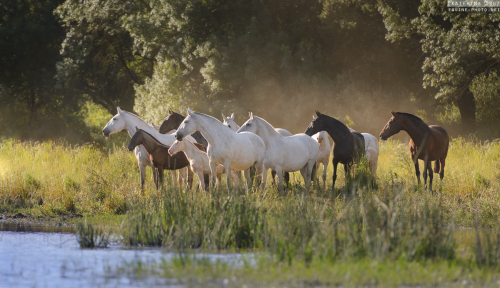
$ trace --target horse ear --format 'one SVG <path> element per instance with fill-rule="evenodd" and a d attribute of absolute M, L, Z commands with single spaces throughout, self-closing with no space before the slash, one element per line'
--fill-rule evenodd
<path fill-rule="evenodd" d="M 140 129 L 136 126 L 135 125 L 136 131 L 137 133 L 139 130 Z"/>
<path fill-rule="evenodd" d="M 253 119 L 253 113 L 251 112 L 249 112 L 249 115 L 250 119 Z"/>
<path fill-rule="evenodd" d="M 173 113 L 173 112 L 171 108 L 169 108 L 168 112 L 171 116 Z"/>
<path fill-rule="evenodd" d="M 222 112 L 221 114 L 223 118 L 224 121 L 226 118 L 224 114 Z"/>
<path fill-rule="evenodd" d="M 117 110 L 118 114 L 121 114 L 122 111 L 120 107 L 118 105 Z"/>
<path fill-rule="evenodd" d="M 318 117 L 322 115 L 317 109 L 316 111 L 315 111 Z"/>
<path fill-rule="evenodd" d="M 393 111 L 391 111 L 391 114 L 394 116 L 396 116 L 396 113 Z"/>
<path fill-rule="evenodd" d="M 233 112 L 230 117 L 232 121 L 233 119 L 234 121 L 234 116 L 235 116 Z"/>
<path fill-rule="evenodd" d="M 187 108 L 187 112 L 189 116 L 190 115 L 193 113 L 191 109 L 189 108 Z"/>

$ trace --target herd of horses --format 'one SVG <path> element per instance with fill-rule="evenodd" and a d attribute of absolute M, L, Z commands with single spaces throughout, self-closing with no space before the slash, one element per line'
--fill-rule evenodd
<path fill-rule="evenodd" d="M 154 180 L 157 190 L 163 185 L 163 170 L 170 170 L 175 179 L 175 171 L 180 171 L 177 180 L 179 186 L 184 182 L 191 189 L 194 174 L 197 175 L 200 190 L 206 190 L 211 185 L 219 185 L 221 175 L 226 173 L 226 185 L 231 190 L 232 182 L 237 186 L 242 180 L 241 171 L 243 171 L 247 191 L 252 183 L 250 168 L 254 169 L 258 185 L 265 190 L 268 169 L 272 169 L 272 182 L 277 174 L 279 191 L 284 191 L 284 182 L 289 183 L 289 172 L 300 171 L 305 183 L 306 194 L 320 164 L 323 164 L 322 180 L 324 186 L 326 181 L 326 173 L 331 153 L 333 167 L 332 190 L 337 178 L 337 165 L 343 164 L 346 177 L 350 172 L 350 167 L 364 157 L 368 163 L 372 175 L 376 174 L 379 151 L 378 141 L 373 135 L 355 131 L 336 119 L 318 111 L 304 133 L 294 135 L 285 129 L 275 128 L 264 119 L 249 113 L 249 119 L 240 127 L 234 120 L 234 113 L 229 117 L 222 115 L 222 122 L 214 117 L 187 109 L 188 116 L 184 116 L 169 109 L 168 114 L 160 126 L 148 123 L 135 114 L 121 110 L 118 106 L 118 113 L 110 119 L 102 131 L 105 137 L 126 129 L 131 138 L 128 147 L 130 151 L 134 150 L 140 170 L 141 190 L 144 186 L 146 166 L 152 167 Z M 409 113 L 391 112 L 392 116 L 379 135 L 383 141 L 402 130 L 407 132 L 411 138 L 409 145 L 412 160 L 415 165 L 417 179 L 420 186 L 419 159 L 424 161 L 423 180 L 427 188 L 427 175 L 429 175 L 429 189 L 432 190 L 433 172 L 438 173 L 443 180 L 445 164 L 449 143 L 449 137 L 445 129 L 436 125 L 428 125 L 418 117 Z M 436 161 L 432 171 L 431 161 Z M 333 140 L 332 146 L 327 135 Z"/>

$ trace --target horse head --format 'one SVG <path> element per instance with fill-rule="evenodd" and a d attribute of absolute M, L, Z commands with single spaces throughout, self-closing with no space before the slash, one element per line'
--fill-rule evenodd
<path fill-rule="evenodd" d="M 222 114 L 223 120 L 223 124 L 228 127 L 232 130 L 236 132 L 240 128 L 234 120 L 234 113 L 232 113 L 230 117 L 227 117 Z"/>
<path fill-rule="evenodd" d="M 400 119 L 399 118 L 396 112 L 392 111 L 391 112 L 392 116 L 384 127 L 379 136 L 382 140 L 386 140 L 393 135 L 399 133 L 401 129 Z"/>
<path fill-rule="evenodd" d="M 177 130 L 174 136 L 178 141 L 182 141 L 182 139 L 186 136 L 191 134 L 196 131 L 196 113 L 191 110 L 192 109 L 187 108 L 188 115 L 182 122 L 177 129 Z"/>
<path fill-rule="evenodd" d="M 172 156 L 179 152 L 180 151 L 184 150 L 185 145 L 183 140 L 179 141 L 180 140 L 176 140 L 171 146 L 168 150 L 168 153 Z"/>
<path fill-rule="evenodd" d="M 322 116 L 323 116 L 317 109 L 316 111 L 317 117 L 313 116 L 313 120 L 309 125 L 305 132 L 303 132 L 307 135 L 311 136 L 321 131 L 325 130 L 324 128 L 325 124 Z"/>
<path fill-rule="evenodd" d="M 103 129 L 102 132 L 105 137 L 107 137 L 112 134 L 120 131 L 126 128 L 126 122 L 124 118 L 124 114 L 120 107 L 117 107 L 118 114 L 112 117 Z"/>
<path fill-rule="evenodd" d="M 167 117 L 163 120 L 162 124 L 160 125 L 159 132 L 163 134 L 167 133 L 172 130 L 175 130 L 183 120 L 185 116 L 179 115 L 181 114 L 175 112 L 171 109 L 169 109 Z"/>
<path fill-rule="evenodd" d="M 130 151 L 134 150 L 136 146 L 141 145 L 143 140 L 143 130 L 139 129 L 136 125 L 136 131 L 129 142 L 129 143 L 127 147 L 129 151 Z"/>
<path fill-rule="evenodd" d="M 249 112 L 249 114 L 250 118 L 237 130 L 237 133 L 244 132 L 249 132 L 256 133 L 257 129 L 256 120 L 254 117 L 252 112 Z"/>

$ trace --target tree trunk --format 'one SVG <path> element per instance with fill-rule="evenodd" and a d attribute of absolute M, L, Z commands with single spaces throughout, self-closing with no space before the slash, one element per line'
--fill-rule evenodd
<path fill-rule="evenodd" d="M 476 130 L 476 105 L 474 96 L 468 87 L 467 89 L 456 102 L 460 112 L 461 116 L 462 130 L 464 134 L 474 133 Z"/>

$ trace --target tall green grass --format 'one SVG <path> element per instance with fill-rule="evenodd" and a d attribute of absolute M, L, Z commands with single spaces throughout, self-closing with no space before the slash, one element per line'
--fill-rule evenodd
<path fill-rule="evenodd" d="M 297 261 L 309 263 L 316 259 L 332 262 L 342 259 L 382 259 L 411 261 L 422 259 L 456 259 L 459 255 L 452 227 L 461 226 L 494 231 L 491 235 L 480 232 L 476 238 L 472 254 L 478 265 L 495 266 L 499 261 L 499 237 L 494 237 L 499 218 L 500 158 L 500 142 L 481 143 L 470 140 L 454 139 L 451 144 L 443 181 L 434 176 L 434 193 L 417 186 L 413 167 L 406 144 L 390 141 L 380 143 L 379 168 L 374 182 L 365 163 L 356 166 L 352 177 L 344 177 L 340 167 L 335 191 L 331 190 L 331 167 L 328 173 L 329 178 L 325 188 L 316 183 L 307 196 L 299 173 L 292 173 L 292 185 L 285 194 L 281 194 L 268 182 L 269 189 L 245 191 L 240 188 L 230 192 L 223 186 L 209 192 L 195 190 L 191 191 L 173 188 L 169 182 L 157 193 L 149 169 L 145 189 L 141 192 L 136 158 L 122 144 L 104 148 L 94 145 L 71 146 L 61 142 L 30 143 L 5 140 L 0 145 L 0 212 L 11 213 L 19 211 L 34 215 L 68 214 L 105 215 L 125 214 L 122 225 L 116 230 L 125 244 L 133 246 L 161 246 L 179 249 L 245 250 L 268 251 L 279 261 L 290 263 Z M 80 230 L 83 236 L 91 228 L 82 226 Z"/>

